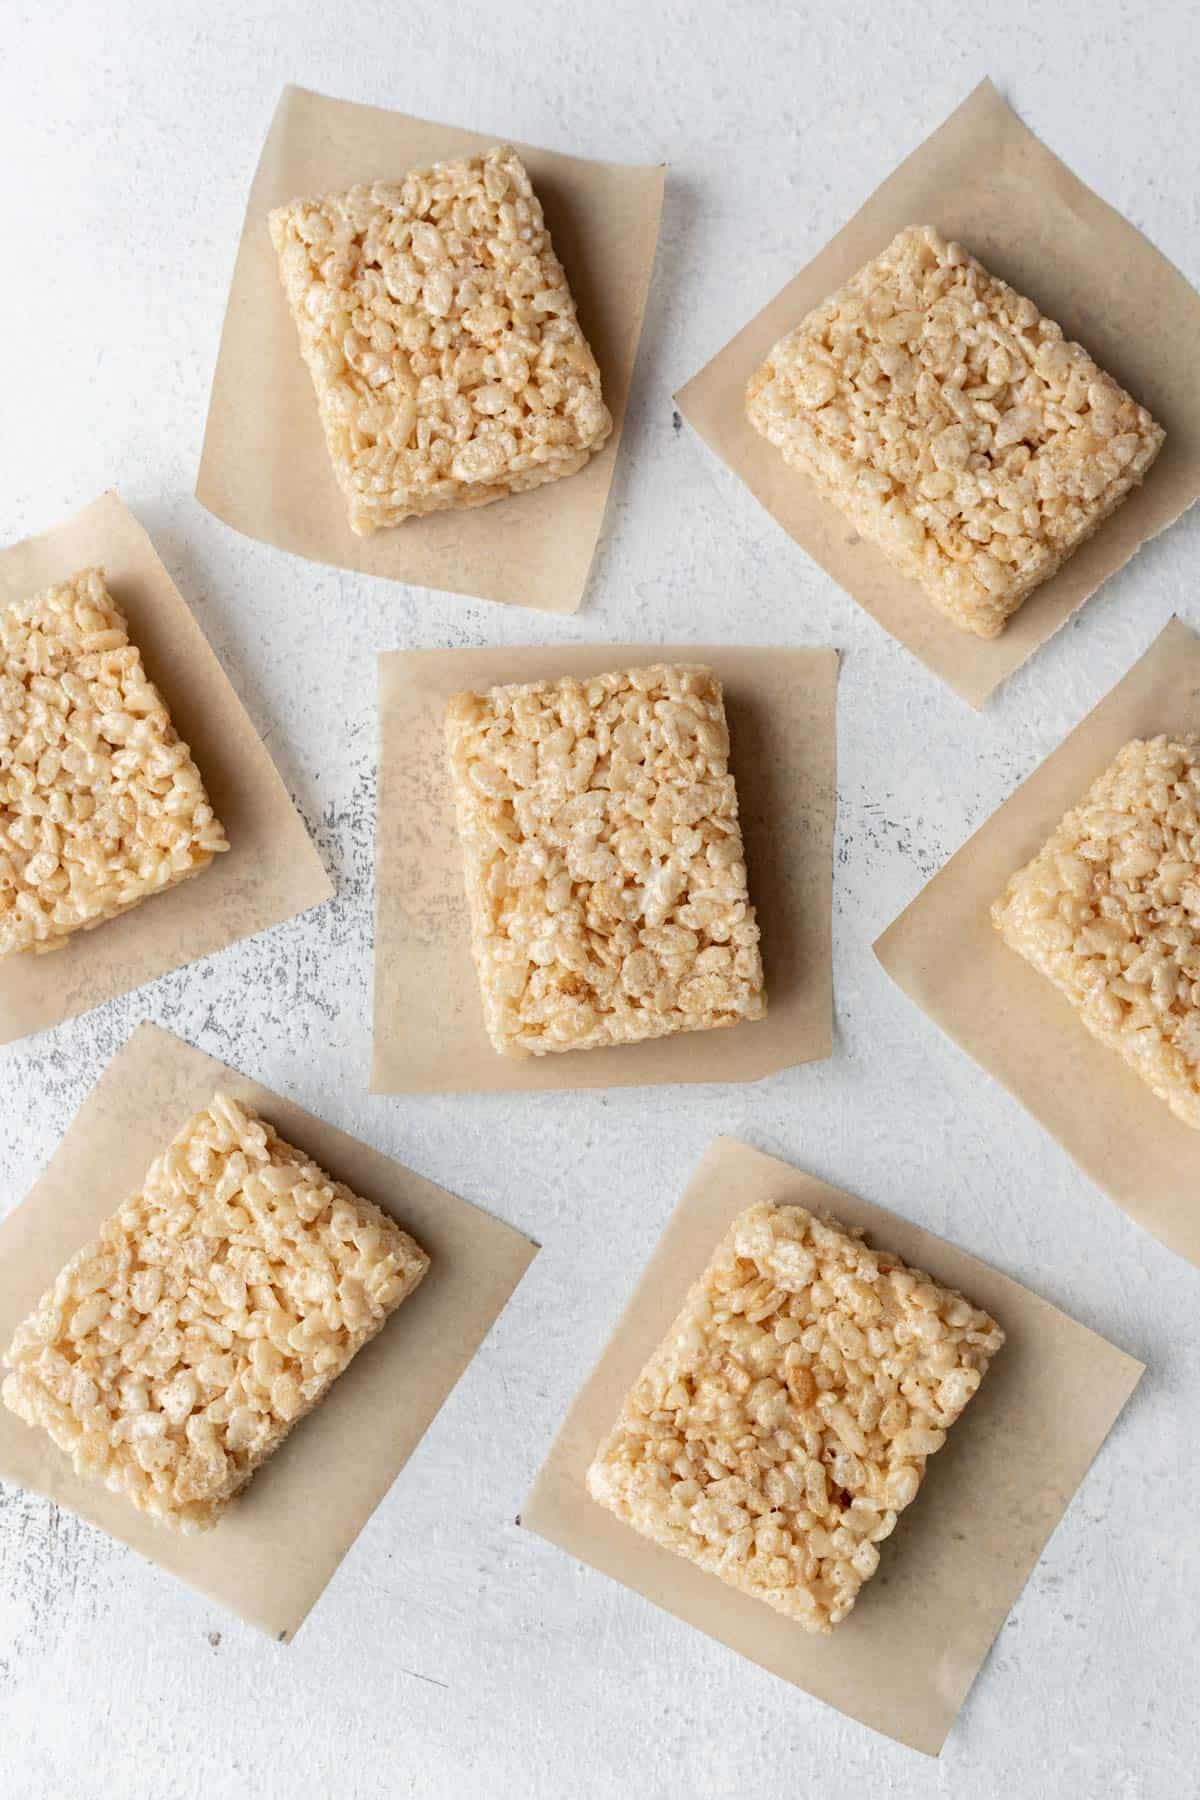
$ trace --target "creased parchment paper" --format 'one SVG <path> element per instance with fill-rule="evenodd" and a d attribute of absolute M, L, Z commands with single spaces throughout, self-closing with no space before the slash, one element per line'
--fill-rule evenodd
<path fill-rule="evenodd" d="M 231 847 L 197 875 L 91 930 L 79 931 L 57 952 L 0 960 L 0 1045 L 39 1032 L 326 901 L 333 888 L 283 781 L 210 646 L 140 525 L 112 491 L 61 525 L 0 551 L 0 607 L 38 592 L 87 566 L 99 564 L 180 736 L 188 743 Z"/>
<path fill-rule="evenodd" d="M 382 653 L 379 659 L 380 753 L 378 792 L 372 1092 L 510 1091 L 754 1080 L 783 1068 L 828 1057 L 832 1046 L 831 912 L 835 785 L 835 702 L 838 660 L 833 649 L 607 645 Z M 724 684 L 750 891 L 760 924 L 768 1004 L 767 1019 L 629 1045 L 510 1060 L 493 1050 L 484 1028 L 445 751 L 444 714 L 448 698 L 463 689 L 600 673 L 664 660 L 710 665 Z"/>
<path fill-rule="evenodd" d="M 67 1260 L 140 1184 L 152 1160 L 218 1087 L 252 1107 L 329 1173 L 392 1214 L 432 1257 L 427 1276 L 334 1385 L 324 1402 L 296 1428 L 213 1531 L 184 1538 L 151 1522 L 122 1498 L 75 1476 L 67 1459 L 46 1437 L 0 1406 L 0 1478 L 45 1496 L 100 1528 L 258 1628 L 285 1642 L 296 1632 L 450 1393 L 536 1253 L 536 1246 L 517 1231 L 157 1027 L 145 1023 L 135 1031 L 88 1096 L 34 1189 L 0 1226 L 0 1349 Z"/>
<path fill-rule="evenodd" d="M 707 1151 L 670 1219 L 604 1354 L 574 1401 L 521 1512 L 521 1524 L 846 1715 L 927 1754 L 936 1756 L 1001 1625 L 1142 1372 L 1144 1366 L 999 1272 L 890 1212 L 726 1137 Z M 864 1587 L 852 1613 L 827 1637 L 815 1637 L 767 1606 L 645 1539 L 588 1496 L 584 1477 L 595 1450 L 614 1424 L 622 1401 L 733 1218 L 748 1206 L 766 1200 L 832 1212 L 843 1224 L 866 1227 L 871 1242 L 956 1287 L 998 1319 L 1008 1339 L 941 1452 L 930 1460 L 921 1491 L 881 1550 L 880 1570 Z"/>
<path fill-rule="evenodd" d="M 414 167 L 483 150 L 506 139 L 503 131 L 470 132 L 285 86 L 251 188 L 215 372 L 196 494 L 201 503 L 233 528 L 310 560 L 414 585 L 563 613 L 580 607 L 611 484 L 656 247 L 665 169 L 592 162 L 519 144 L 578 306 L 580 324 L 596 356 L 614 429 L 606 445 L 579 474 L 485 507 L 431 514 L 365 539 L 353 535 L 329 459 L 310 380 L 282 288 L 267 223 L 269 211 L 298 197 L 341 191 L 357 183 L 399 178 Z"/>
<path fill-rule="evenodd" d="M 1075 177 L 1021 122 L 988 80 L 890 176 L 827 247 L 676 396 L 681 412 L 791 536 L 891 634 L 976 708 L 1150 537 L 1167 527 L 1200 496 L 1200 296 L 1137 230 Z M 998 639 L 987 641 L 959 631 L 828 503 L 746 420 L 743 406 L 746 382 L 780 338 L 911 224 L 932 224 L 965 246 L 1078 340 L 1166 428 L 1167 441 L 1145 482 L 1054 577 L 1028 599 Z"/>
<path fill-rule="evenodd" d="M 988 912 L 1013 873 L 1029 861 L 1127 740 L 1165 733 L 1200 732 L 1200 638 L 1174 618 L 1132 670 L 945 865 L 873 947 L 887 973 L 952 1039 L 1022 1102 L 1100 1188 L 1171 1249 L 1200 1266 L 1200 1135 L 1178 1120 L 1116 1053 L 1092 1037 L 1066 998 L 998 936 Z"/>

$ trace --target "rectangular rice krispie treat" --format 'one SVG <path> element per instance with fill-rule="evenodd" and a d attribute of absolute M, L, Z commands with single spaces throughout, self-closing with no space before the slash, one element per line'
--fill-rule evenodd
<path fill-rule="evenodd" d="M 1186 1125 L 1200 1129 L 1200 735 L 1131 741 L 1062 821 L 1036 857 L 1013 876 L 992 909 L 991 919 L 1006 941 L 1066 996 L 1091 1034 L 1119 1054 Z"/>
<path fill-rule="evenodd" d="M 99 569 L 88 569 L 26 601 L 0 607 L 0 956 L 59 949 L 72 932 L 99 924 L 204 869 L 228 845 L 187 745 L 180 740 Z"/>
<path fill-rule="evenodd" d="M 797 1206 L 752 1206 L 734 1221 L 664 1340 L 643 1370 L 587 1474 L 589 1493 L 637 1531 L 816 1632 L 827 1632 L 846 1616 L 879 1562 L 878 1546 L 917 1494 L 929 1456 L 939 1450 L 1005 1340 L 997 1323 L 962 1296 L 864 1243 L 861 1235 Z"/>
<path fill-rule="evenodd" d="M 1036 587 L 1049 578 L 1142 480 L 1164 441 L 1163 429 L 1054 322 L 933 227 L 911 227 L 777 344 L 749 383 L 745 408 L 752 424 L 797 468 L 959 628 L 993 638 Z"/>
<path fill-rule="evenodd" d="M 538 1054 L 624 1043 L 763 1017 L 766 1009 L 757 923 L 751 907 L 721 685 L 707 668 L 657 665 L 595 676 L 458 694 L 446 712 L 448 750 L 486 1029 L 501 1054 Z"/>
<path fill-rule="evenodd" d="M 429 511 L 485 504 L 579 471 L 612 431 L 596 361 L 576 320 L 576 306 L 528 175 L 515 150 L 502 146 L 338 195 L 296 200 L 270 214 L 270 231 L 313 384 L 334 472 L 346 498 L 352 530 L 361 536 Z"/>
<path fill-rule="evenodd" d="M 67 1265 L 16 1334 L 4 1360 L 11 1371 L 0 1390 L 4 1403 L 28 1424 L 42 1428 L 71 1459 L 77 1474 L 103 1484 L 170 1527 L 186 1532 L 212 1527 L 251 1477 L 422 1279 L 430 1259 L 388 1215 L 320 1170 L 261 1119 L 219 1093 L 153 1163 L 142 1186 Z"/>

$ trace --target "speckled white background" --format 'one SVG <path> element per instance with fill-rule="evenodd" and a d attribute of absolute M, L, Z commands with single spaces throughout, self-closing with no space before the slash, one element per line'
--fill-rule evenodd
<path fill-rule="evenodd" d="M 1188 8 L 1157 9 L 1152 32 L 1125 0 L 1064 4 L 669 4 L 319 4 L 9 0 L 1 18 L 0 539 L 39 531 L 115 482 L 146 525 L 272 748 L 337 878 L 333 904 L 0 1057 L 0 1211 L 23 1195 L 98 1073 L 139 1019 L 153 1018 L 523 1227 L 545 1244 L 519 1294 L 291 1649 L 277 1648 L 45 1503 L 0 1489 L 0 1792 L 9 1800 L 278 1797 L 741 1796 L 1120 1800 L 1197 1795 L 1195 1674 L 1200 1655 L 1199 1273 L 1172 1257 L 1101 1198 L 1030 1120 L 907 1004 L 874 963 L 869 944 L 944 858 L 1139 655 L 1174 609 L 1199 625 L 1200 517 L 1153 543 L 977 717 L 881 634 L 672 418 L 671 392 L 797 269 L 986 72 L 1056 151 L 1200 283 L 1198 45 Z M 515 1528 L 514 1513 L 571 1393 L 596 1354 L 686 1175 L 716 1130 L 739 1134 L 954 1237 L 1149 1362 L 1150 1370 L 1010 1618 L 938 1763 L 872 1736 Z M 396 1101 L 367 1097 L 376 650 L 388 646 L 629 639 L 833 643 L 843 650 L 835 923 L 837 1048 L 831 1061 L 750 1087 Z M 279 88 L 286 80 L 600 158 L 670 161 L 662 240 L 616 484 L 585 610 L 570 622 L 338 575 L 235 537 L 191 500 L 212 367 L 246 191 Z"/>

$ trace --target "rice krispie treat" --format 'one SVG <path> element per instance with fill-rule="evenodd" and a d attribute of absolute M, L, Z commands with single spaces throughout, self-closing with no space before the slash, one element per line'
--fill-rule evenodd
<path fill-rule="evenodd" d="M 88 569 L 26 601 L 0 607 L 0 956 L 59 949 L 71 933 L 99 924 L 206 868 L 228 845 L 187 746 L 178 737 L 99 569 Z"/>
<path fill-rule="evenodd" d="M 24 1421 L 44 1429 L 81 1475 L 103 1483 L 158 1520 L 185 1533 L 214 1526 L 234 1497 L 422 1279 L 430 1259 L 388 1215 L 324 1173 L 262 1120 L 219 1093 L 152 1164 L 142 1187 L 68 1264 L 12 1339 L 0 1398 Z"/>
<path fill-rule="evenodd" d="M 614 1430 L 599 1449 L 586 1477 L 590 1495 L 642 1534 L 819 1633 L 844 1619 L 880 1561 L 877 1547 L 918 1492 L 928 1456 L 939 1450 L 1005 1339 L 997 1323 L 957 1293 L 886 1253 L 869 1250 L 859 1234 L 800 1208 L 763 1203 L 738 1216 L 627 1398 Z"/>
<path fill-rule="evenodd" d="M 334 472 L 347 500 L 351 528 L 361 536 L 429 511 L 485 504 L 579 471 L 612 431 L 595 360 L 576 320 L 576 306 L 546 228 L 539 199 L 515 150 L 503 147 L 320 199 L 300 199 L 271 213 L 270 230 L 305 360 L 311 373 Z"/>
<path fill-rule="evenodd" d="M 707 668 L 658 665 L 601 675 L 458 694 L 447 709 L 448 750 L 486 1029 L 501 1054 L 539 1054 L 617 1044 L 763 1017 L 766 1009 L 757 923 L 750 902 L 721 685 Z"/>
<path fill-rule="evenodd" d="M 746 408 L 751 423 L 797 468 L 959 628 L 994 638 L 1031 592 L 1089 537 L 1145 475 L 1164 441 L 1163 429 L 1054 322 L 932 227 L 911 227 L 779 343 L 748 384 Z"/>
<path fill-rule="evenodd" d="M 1040 852 L 1012 878 L 990 914 L 1005 941 L 1066 995 L 1090 1033 L 1121 1056 L 1186 1125 L 1200 1129 L 1200 736 L 1131 741 L 1062 821 Z"/>

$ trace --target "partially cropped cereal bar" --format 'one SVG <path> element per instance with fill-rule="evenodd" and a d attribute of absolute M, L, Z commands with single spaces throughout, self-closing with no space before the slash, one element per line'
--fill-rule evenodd
<path fill-rule="evenodd" d="M 93 927 L 207 867 L 228 845 L 186 744 L 179 739 L 99 569 L 88 569 L 26 601 L 0 608 L 0 956 L 58 949 L 75 930 Z"/>
<path fill-rule="evenodd" d="M 328 1176 L 253 1114 L 219 1093 L 152 1165 L 143 1186 L 69 1263 L 17 1332 L 4 1360 L 11 1370 L 0 1391 L 6 1406 L 68 1453 L 78 1474 L 102 1483 L 171 1527 L 187 1532 L 214 1526 L 233 1498 L 421 1280 L 429 1258 L 385 1213 Z"/>
<path fill-rule="evenodd" d="M 959 244 L 946 242 L 932 227 L 911 227 L 778 344 L 748 385 L 747 414 L 756 428 L 912 580 L 958 628 L 993 638 L 1034 589 L 1085 541 L 1144 477 L 1165 437 L 1148 413 L 1030 301 L 993 276 Z"/>
<path fill-rule="evenodd" d="M 928 1456 L 939 1450 L 1005 1339 L 995 1320 L 891 1255 L 867 1249 L 860 1235 L 798 1207 L 758 1204 L 735 1220 L 662 1344 L 646 1365 L 587 1473 L 589 1493 L 642 1534 L 817 1632 L 827 1632 L 845 1617 L 880 1561 L 877 1547 L 918 1492 Z"/>
<path fill-rule="evenodd" d="M 1093 1036 L 1118 1053 L 1186 1125 L 1200 1129 L 1200 736 L 1131 741 L 1062 821 L 1035 859 L 1014 875 L 992 909 L 992 920 L 1004 939 L 1067 997 Z"/>
<path fill-rule="evenodd" d="M 448 747 L 485 1023 L 496 1050 L 508 1054 L 536 1054 L 624 1043 L 763 1017 L 765 1004 L 757 925 L 751 908 L 721 686 L 707 668 L 658 665 L 591 677 L 462 693 L 451 702 L 447 717 Z"/>
<path fill-rule="evenodd" d="M 546 228 L 540 204 L 516 151 L 496 146 L 481 156 L 441 164 L 334 196 L 296 201 L 271 213 L 270 229 L 305 360 L 311 373 L 334 472 L 345 494 L 352 529 L 361 536 L 438 509 L 481 505 L 579 471 L 612 430 L 595 359 L 576 321 L 576 306 Z"/>

